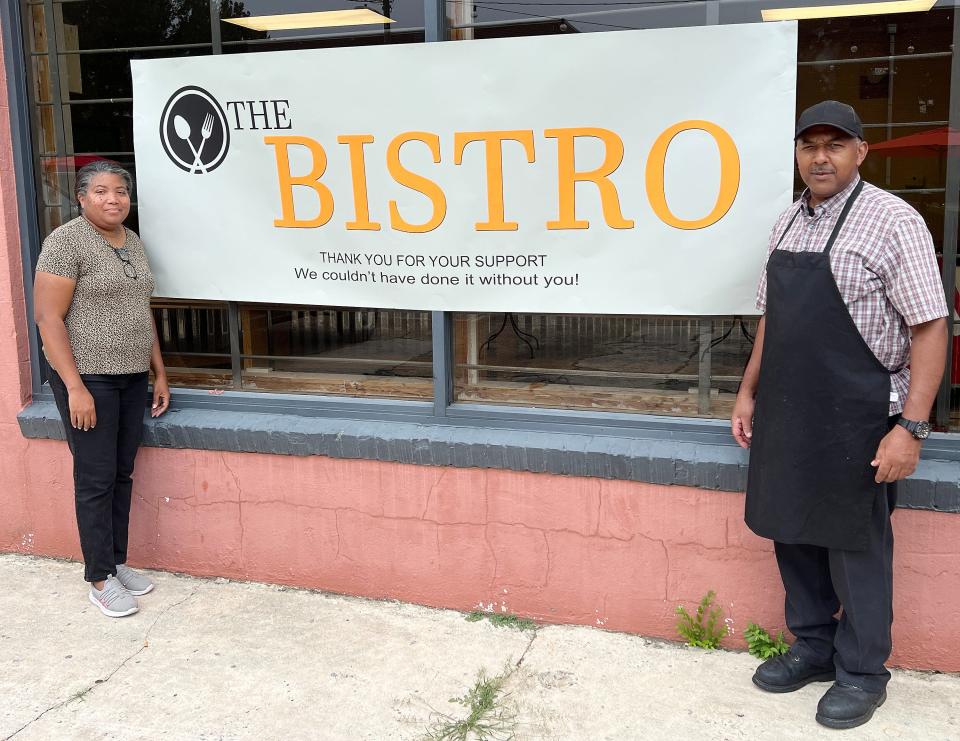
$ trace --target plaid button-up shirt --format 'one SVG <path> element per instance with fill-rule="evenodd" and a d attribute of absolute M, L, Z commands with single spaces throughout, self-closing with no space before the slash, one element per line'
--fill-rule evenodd
<path fill-rule="evenodd" d="M 949 315 L 931 236 L 921 216 L 903 200 L 865 182 L 864 188 L 849 213 L 830 254 L 831 268 L 840 293 L 860 334 L 881 363 L 891 371 L 890 415 L 901 412 L 909 387 L 910 327 Z M 858 176 L 848 187 L 810 210 L 808 191 L 779 217 L 770 236 L 768 255 L 773 251 L 794 215 L 801 210 L 778 247 L 783 250 L 822 252 L 847 199 L 859 181 Z M 764 313 L 766 306 L 766 264 L 758 287 L 757 308 Z"/>

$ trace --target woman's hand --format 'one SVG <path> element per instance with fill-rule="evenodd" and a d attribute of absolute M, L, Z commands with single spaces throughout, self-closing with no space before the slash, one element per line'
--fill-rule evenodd
<path fill-rule="evenodd" d="M 79 430 L 88 431 L 96 426 L 96 412 L 94 398 L 82 383 L 72 388 L 68 388 L 68 401 L 71 423 L 74 428 Z"/>
<path fill-rule="evenodd" d="M 166 377 L 158 377 L 154 379 L 153 390 L 153 402 L 151 410 L 151 417 L 155 418 L 167 411 L 170 401 L 170 393 L 168 383 Z"/>

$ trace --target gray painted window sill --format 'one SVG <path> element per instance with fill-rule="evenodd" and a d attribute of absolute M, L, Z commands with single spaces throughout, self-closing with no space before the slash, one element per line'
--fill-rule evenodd
<path fill-rule="evenodd" d="M 747 454 L 731 441 L 725 422 L 718 420 L 684 420 L 671 427 L 597 428 L 586 425 L 563 425 L 549 419 L 541 425 L 500 419 L 497 425 L 482 416 L 471 417 L 467 406 L 453 416 L 440 419 L 424 414 L 421 419 L 372 419 L 346 414 L 342 416 L 306 416 L 297 414 L 242 411 L 197 406 L 172 409 L 160 419 L 145 419 L 144 445 L 155 447 L 363 459 L 424 465 L 491 468 L 605 478 L 724 491 L 743 491 L 746 484 Z M 929 440 L 916 474 L 900 484 L 899 507 L 960 513 L 960 446 L 956 435 L 936 435 Z M 51 399 L 38 398 L 17 417 L 23 434 L 26 438 L 64 439 L 61 420 Z"/>

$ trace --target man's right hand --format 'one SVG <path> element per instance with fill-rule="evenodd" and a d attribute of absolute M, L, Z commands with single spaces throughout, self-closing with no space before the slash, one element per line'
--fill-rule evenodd
<path fill-rule="evenodd" d="M 751 394 L 741 393 L 737 397 L 731 419 L 731 428 L 733 436 L 741 447 L 747 449 L 751 446 L 753 416 L 755 405 L 755 399 Z"/>
<path fill-rule="evenodd" d="M 87 431 L 95 427 L 96 423 L 96 415 L 94 398 L 83 384 L 68 390 L 68 396 L 71 424 L 76 429 Z"/>

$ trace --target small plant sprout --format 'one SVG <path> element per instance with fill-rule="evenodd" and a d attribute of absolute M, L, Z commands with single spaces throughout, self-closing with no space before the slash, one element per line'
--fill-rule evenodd
<path fill-rule="evenodd" d="M 486 618 L 496 627 L 508 627 L 523 631 L 524 630 L 536 630 L 537 626 L 533 621 L 528 619 L 519 617 L 508 613 L 486 612 L 475 610 L 465 615 L 465 620 L 469 622 L 478 622 Z"/>
<path fill-rule="evenodd" d="M 727 632 L 726 627 L 721 620 L 723 612 L 720 607 L 712 607 L 715 595 L 711 589 L 701 600 L 693 617 L 689 614 L 683 605 L 679 605 L 675 611 L 678 616 L 677 630 L 680 635 L 689 646 L 709 649 L 717 649 Z"/>
<path fill-rule="evenodd" d="M 756 623 L 750 623 L 744 633 L 748 646 L 748 650 L 751 655 L 761 660 L 765 660 L 785 653 L 789 650 L 789 646 L 786 642 L 782 630 L 774 640 L 767 631 Z"/>
<path fill-rule="evenodd" d="M 463 706 L 469 712 L 465 718 L 456 718 L 448 714 L 435 712 L 433 716 L 433 724 L 425 737 L 431 741 L 508 741 L 515 738 L 516 710 L 503 687 L 513 672 L 511 668 L 505 668 L 504 672 L 494 677 L 488 677 L 484 671 L 480 671 L 473 686 L 461 697 L 451 698 L 450 702 Z"/>

